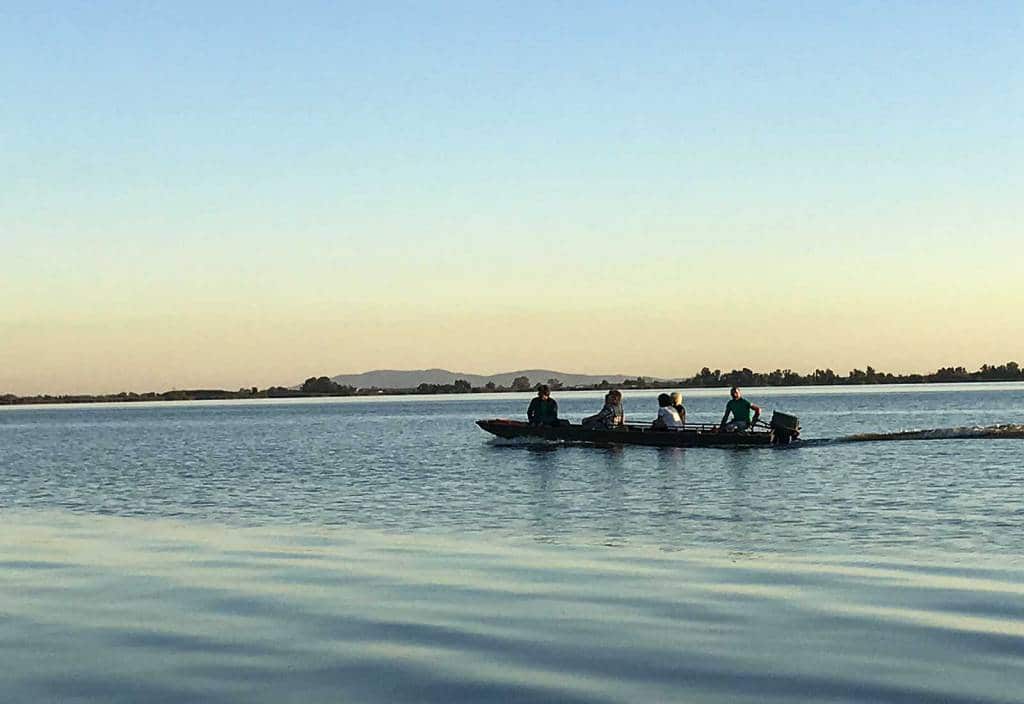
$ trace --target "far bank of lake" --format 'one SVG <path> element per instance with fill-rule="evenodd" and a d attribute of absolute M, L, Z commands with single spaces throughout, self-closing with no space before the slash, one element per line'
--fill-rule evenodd
<path fill-rule="evenodd" d="M 301 398 L 482 393 L 511 393 L 531 391 L 541 384 L 546 384 L 554 391 L 576 391 L 618 389 L 682 389 L 743 387 L 748 388 L 775 387 L 854 386 L 904 384 L 928 384 L 1014 382 L 1024 381 L 1024 371 L 1013 361 L 1000 365 L 983 365 L 978 371 L 969 372 L 963 367 L 942 368 L 930 374 L 899 375 L 877 371 L 868 365 L 865 371 L 854 369 L 845 376 L 838 375 L 830 369 L 817 370 L 805 376 L 787 369 L 770 372 L 755 372 L 746 368 L 725 373 L 705 367 L 693 377 L 673 380 L 646 377 L 624 378 L 618 383 L 607 380 L 591 385 L 564 385 L 558 379 L 532 380 L 525 376 L 514 379 L 510 386 L 501 386 L 491 383 L 475 387 L 465 380 L 455 379 L 449 384 L 422 383 L 414 387 L 400 388 L 358 387 L 342 385 L 325 376 L 311 377 L 298 387 L 275 386 L 260 390 L 255 386 L 232 391 L 221 389 L 178 389 L 162 392 L 122 392 L 115 394 L 94 395 L 84 394 L 20 396 L 0 393 L 0 405 L 18 405 L 68 403 L 179 401 L 190 401 L 271 398 Z"/>

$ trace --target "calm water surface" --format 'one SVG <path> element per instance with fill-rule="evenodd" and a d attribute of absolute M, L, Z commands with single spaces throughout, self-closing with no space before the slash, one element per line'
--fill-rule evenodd
<path fill-rule="evenodd" d="M 1024 685 L 1024 513 L 1021 439 L 813 444 L 793 449 L 615 449 L 493 441 L 472 424 L 477 417 L 520 417 L 529 396 L 497 395 L 281 402 L 33 407 L 0 410 L 0 500 L 5 528 L 0 539 L 0 688 L 7 701 L 935 701 L 1020 701 Z M 1024 384 L 748 391 L 751 401 L 801 416 L 807 438 L 836 438 L 859 433 L 1017 423 L 1024 419 Z M 717 422 L 726 399 L 720 389 L 687 393 L 689 418 Z M 576 419 L 599 409 L 600 393 L 558 396 L 563 416 Z M 626 413 L 639 420 L 654 417 L 654 392 L 626 393 Z"/>

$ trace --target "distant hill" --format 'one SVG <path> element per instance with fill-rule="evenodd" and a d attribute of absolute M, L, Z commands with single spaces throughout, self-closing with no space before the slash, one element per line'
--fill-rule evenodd
<path fill-rule="evenodd" d="M 599 384 L 603 379 L 613 383 L 619 383 L 624 379 L 635 379 L 637 375 L 617 374 L 588 375 L 541 369 L 520 370 L 489 375 L 483 375 L 449 371 L 444 369 L 427 369 L 423 370 L 377 370 L 354 374 L 342 374 L 331 378 L 338 384 L 360 388 L 374 387 L 386 389 L 414 388 L 422 383 L 435 384 L 450 384 L 459 379 L 464 379 L 474 387 L 482 387 L 490 381 L 499 386 L 510 386 L 513 379 L 520 376 L 527 376 L 532 384 L 543 383 L 552 378 L 560 380 L 565 385 L 582 385 Z"/>

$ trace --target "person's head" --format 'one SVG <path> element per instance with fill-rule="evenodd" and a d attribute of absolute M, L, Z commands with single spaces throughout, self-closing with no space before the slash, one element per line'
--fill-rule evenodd
<path fill-rule="evenodd" d="M 738 399 L 741 397 L 740 388 L 733 386 L 730 390 L 730 396 L 734 399 Z"/>
<path fill-rule="evenodd" d="M 683 395 L 679 392 L 674 392 L 671 394 L 672 404 L 675 406 L 681 406 L 683 403 Z"/>
<path fill-rule="evenodd" d="M 662 393 L 658 397 L 658 403 L 659 407 L 664 407 L 672 405 L 672 398 L 668 394 Z"/>
<path fill-rule="evenodd" d="M 550 396 L 550 389 L 548 385 L 542 384 L 537 387 L 538 396 L 541 398 L 546 398 Z"/>
<path fill-rule="evenodd" d="M 621 401 L 622 395 L 620 391 L 616 389 L 611 389 L 606 395 L 605 399 L 607 403 L 617 404 Z"/>

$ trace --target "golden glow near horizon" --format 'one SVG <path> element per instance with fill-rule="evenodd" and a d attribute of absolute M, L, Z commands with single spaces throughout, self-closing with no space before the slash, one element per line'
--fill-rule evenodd
<path fill-rule="evenodd" d="M 463 372 L 493 372 L 542 367 L 579 372 L 689 376 L 702 367 L 809 370 L 829 366 L 840 373 L 869 364 L 888 371 L 927 371 L 954 363 L 974 368 L 984 362 L 1002 363 L 1024 348 L 1024 334 L 1016 321 L 1018 305 L 998 293 L 999 281 L 1013 280 L 1013 264 L 1007 259 L 986 267 L 987 274 L 1004 267 L 994 282 L 975 280 L 950 287 L 933 262 L 905 272 L 887 271 L 885 263 L 844 258 L 841 266 L 824 267 L 792 262 L 718 264 L 710 257 L 680 259 L 584 272 L 537 261 L 537 269 L 473 274 L 419 271 L 407 264 L 358 280 L 341 276 L 338 284 L 286 272 L 278 294 L 265 292 L 261 279 L 206 282 L 185 273 L 157 288 L 129 281 L 62 291 L 48 301 L 40 289 L 31 306 L 4 309 L 4 344 L 0 350 L 0 391 L 15 393 L 97 393 L 195 388 L 232 388 L 296 383 L 307 376 L 389 368 L 443 367 Z M 487 283 L 486 276 L 501 276 L 499 284 Z M 445 269 L 446 260 L 439 256 L 434 267 Z"/>

